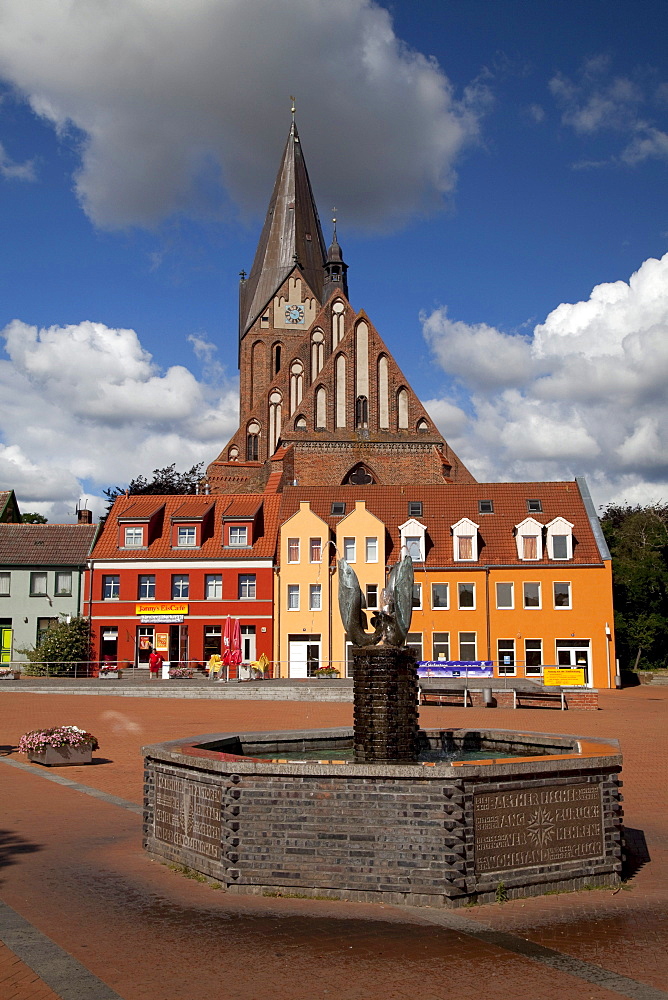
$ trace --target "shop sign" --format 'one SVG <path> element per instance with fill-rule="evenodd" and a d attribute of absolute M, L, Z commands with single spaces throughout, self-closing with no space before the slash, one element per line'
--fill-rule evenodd
<path fill-rule="evenodd" d="M 584 670 L 580 668 L 569 668 L 545 667 L 543 671 L 543 684 L 547 686 L 585 686 L 585 681 Z"/>
<path fill-rule="evenodd" d="M 188 615 L 189 605 L 186 603 L 176 603 L 170 602 L 166 603 L 148 602 L 143 603 L 137 603 L 135 613 L 138 615 L 153 614 L 175 614 Z"/>
<path fill-rule="evenodd" d="M 140 624 L 173 624 L 182 623 L 184 620 L 184 616 L 176 614 L 153 614 L 151 615 L 141 615 L 140 620 Z"/>
<path fill-rule="evenodd" d="M 157 652 L 161 652 L 168 651 L 169 645 L 169 633 L 155 633 L 155 645 L 154 647 Z"/>

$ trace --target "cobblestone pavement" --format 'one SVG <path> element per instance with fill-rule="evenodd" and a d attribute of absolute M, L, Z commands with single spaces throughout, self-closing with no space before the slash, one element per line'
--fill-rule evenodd
<path fill-rule="evenodd" d="M 609 1000 L 623 996 L 655 1000 L 668 990 L 668 816 L 665 775 L 668 738 L 668 689 L 646 687 L 601 693 L 601 712 L 564 713 L 547 710 L 487 710 L 431 707 L 422 709 L 421 720 L 427 726 L 478 725 L 620 738 L 624 755 L 625 820 L 635 846 L 634 872 L 624 889 L 562 894 L 458 910 L 453 924 L 442 911 L 327 900 L 233 896 L 147 859 L 141 849 L 141 816 L 128 807 L 141 802 L 142 766 L 140 747 L 147 743 L 215 731 L 308 728 L 351 724 L 352 706 L 344 703 L 220 702 L 0 693 L 0 828 L 0 976 L 0 1000 L 107 1000 L 335 1000 L 466 1000 L 470 999 Z M 20 734 L 43 725 L 75 724 L 96 733 L 101 743 L 96 765 L 49 770 L 28 764 L 14 750 Z M 97 798 L 45 777 L 60 777 L 118 799 Z M 643 863 L 644 842 L 651 859 Z M 555 952 L 562 964 L 549 965 Z"/>

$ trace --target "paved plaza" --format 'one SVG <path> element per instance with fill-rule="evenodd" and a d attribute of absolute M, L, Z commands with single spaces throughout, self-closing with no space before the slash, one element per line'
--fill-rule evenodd
<path fill-rule="evenodd" d="M 351 703 L 183 699 L 0 692 L 0 1000 L 387 1000 L 511 1000 L 515 998 L 596 1000 L 668 998 L 668 766 L 668 687 L 643 686 L 622 691 L 601 691 L 599 712 L 425 707 L 420 718 L 426 727 L 479 726 L 619 738 L 624 755 L 624 808 L 631 852 L 626 883 L 620 888 L 567 893 L 449 911 L 291 897 L 235 896 L 148 859 L 141 849 L 142 744 L 216 731 L 306 728 L 352 725 Z M 71 723 L 93 732 L 101 743 L 94 765 L 52 769 L 30 764 L 15 750 L 19 737 L 29 729 Z"/>

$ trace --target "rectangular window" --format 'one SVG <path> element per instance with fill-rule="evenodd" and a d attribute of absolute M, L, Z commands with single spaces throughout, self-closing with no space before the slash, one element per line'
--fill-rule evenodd
<path fill-rule="evenodd" d="M 538 557 L 538 537 L 526 535 L 522 537 L 522 558 L 526 560 L 536 560 Z"/>
<path fill-rule="evenodd" d="M 499 675 L 515 675 L 515 641 L 512 639 L 499 639 L 497 645 L 498 671 Z"/>
<path fill-rule="evenodd" d="M 493 513 L 493 500 L 480 500 L 478 505 L 479 513 Z"/>
<path fill-rule="evenodd" d="M 247 546 L 248 532 L 248 528 L 245 526 L 230 526 L 229 531 L 229 545 L 233 547 L 243 547 Z"/>
<path fill-rule="evenodd" d="M 10 596 L 11 592 L 11 572 L 0 572 L 0 597 L 5 596 Z"/>
<path fill-rule="evenodd" d="M 58 624 L 58 618 L 44 617 L 46 618 L 37 618 L 36 639 L 36 644 L 39 645 L 44 639 L 48 630 Z"/>
<path fill-rule="evenodd" d="M 177 545 L 180 547 L 196 547 L 196 528 L 193 526 L 179 526 L 177 533 Z"/>
<path fill-rule="evenodd" d="M 473 536 L 457 536 L 458 560 L 473 560 Z"/>
<path fill-rule="evenodd" d="M 205 574 L 205 598 L 208 600 L 218 600 L 222 599 L 222 574 Z"/>
<path fill-rule="evenodd" d="M 412 607 L 415 609 L 422 609 L 422 585 L 419 583 L 413 585 L 413 590 Z"/>
<path fill-rule="evenodd" d="M 189 597 L 189 576 L 185 574 L 172 575 L 171 594 L 171 600 L 176 601 L 186 599 Z"/>
<path fill-rule="evenodd" d="M 458 586 L 458 605 L 459 609 L 475 609 L 475 583 L 460 583 Z"/>
<path fill-rule="evenodd" d="M 346 506 L 345 502 L 332 502 L 331 507 L 331 514 L 334 516 L 340 516 L 345 514 Z"/>
<path fill-rule="evenodd" d="M 292 585 L 288 585 L 287 592 L 287 604 L 288 610 L 299 610 L 300 606 L 300 589 L 298 584 L 294 584 Z"/>
<path fill-rule="evenodd" d="M 423 657 L 422 654 L 422 633 L 412 633 L 408 632 L 406 639 L 406 646 L 409 648 L 414 649 L 417 655 L 417 660 L 421 661 Z"/>
<path fill-rule="evenodd" d="M 496 605 L 497 609 L 513 609 L 514 605 L 514 588 L 512 583 L 496 583 Z"/>
<path fill-rule="evenodd" d="M 542 639 L 525 639 L 525 673 L 528 675 L 540 675 L 542 666 Z"/>
<path fill-rule="evenodd" d="M 299 563 L 300 559 L 300 542 L 299 538 L 288 538 L 287 548 L 288 554 L 288 563 Z"/>
<path fill-rule="evenodd" d="M 449 660 L 449 632 L 434 632 L 432 635 L 432 660 Z"/>
<path fill-rule="evenodd" d="M 57 571 L 55 575 L 55 596 L 72 596 L 72 575 L 71 571 Z"/>
<path fill-rule="evenodd" d="M 238 595 L 239 599 L 255 599 L 256 595 L 256 574 L 239 574 L 238 581 Z"/>
<path fill-rule="evenodd" d="M 405 536 L 405 543 L 407 551 L 413 561 L 420 562 L 424 560 L 422 549 L 422 536 Z"/>
<path fill-rule="evenodd" d="M 140 526 L 135 526 L 131 527 L 126 527 L 124 533 L 124 546 L 128 548 L 143 546 L 144 528 Z"/>
<path fill-rule="evenodd" d="M 344 537 L 343 543 L 344 555 L 345 560 L 349 563 L 354 563 L 356 560 L 356 541 L 354 537 Z"/>
<path fill-rule="evenodd" d="M 524 607 L 526 609 L 540 609 L 541 605 L 541 591 L 540 583 L 536 582 L 525 582 L 523 585 Z"/>
<path fill-rule="evenodd" d="M 438 584 L 432 584 L 432 596 L 431 603 L 432 609 L 448 609 L 449 605 L 449 591 L 447 583 L 440 583 Z"/>
<path fill-rule="evenodd" d="M 310 563 L 320 563 L 322 556 L 322 542 L 321 538 L 310 538 Z"/>
<path fill-rule="evenodd" d="M 571 586 L 569 582 L 556 582 L 553 584 L 554 596 L 554 608 L 571 608 Z"/>
<path fill-rule="evenodd" d="M 542 513 L 542 503 L 540 499 L 527 499 L 527 509 L 529 513 Z"/>
<path fill-rule="evenodd" d="M 378 560 L 378 541 L 377 537 L 367 537 L 365 541 L 366 553 L 366 563 L 376 563 Z"/>
<path fill-rule="evenodd" d="M 47 572 L 30 572 L 30 596 L 47 596 Z"/>
<path fill-rule="evenodd" d="M 309 610 L 321 610 L 322 606 L 322 592 L 320 583 L 314 585 L 310 585 L 309 590 Z"/>
<path fill-rule="evenodd" d="M 568 543 L 569 537 L 566 535 L 551 535 L 552 551 L 552 558 L 556 560 L 565 560 L 569 558 L 568 547 Z"/>
<path fill-rule="evenodd" d="M 423 505 L 422 501 L 413 501 L 408 503 L 408 517 L 422 517 L 423 513 Z"/>
<path fill-rule="evenodd" d="M 466 662 L 476 661 L 476 632 L 459 632 L 459 659 Z"/>
<path fill-rule="evenodd" d="M 373 610 L 378 609 L 378 593 L 379 589 L 377 584 L 368 584 L 366 587 L 366 598 L 367 608 Z"/>
<path fill-rule="evenodd" d="M 155 575 L 151 574 L 141 575 L 138 576 L 138 600 L 155 600 Z"/>
<path fill-rule="evenodd" d="M 102 596 L 103 600 L 119 599 L 120 591 L 120 576 L 115 574 L 102 575 Z"/>

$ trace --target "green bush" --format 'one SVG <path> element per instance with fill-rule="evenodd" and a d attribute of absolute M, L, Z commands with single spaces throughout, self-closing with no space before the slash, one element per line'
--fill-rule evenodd
<path fill-rule="evenodd" d="M 29 662 L 23 670 L 24 674 L 33 676 L 56 675 L 68 675 L 82 667 L 87 669 L 91 651 L 89 622 L 86 618 L 80 617 L 69 619 L 64 617 L 56 624 L 52 625 L 44 635 L 42 641 L 33 649 L 21 649 L 20 652 L 27 656 Z"/>

